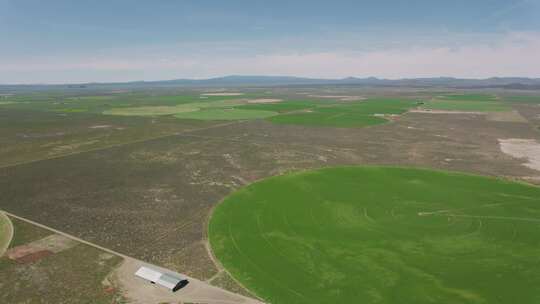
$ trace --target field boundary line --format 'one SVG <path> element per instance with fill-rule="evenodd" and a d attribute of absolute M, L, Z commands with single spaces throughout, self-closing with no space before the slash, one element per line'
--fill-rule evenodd
<path fill-rule="evenodd" d="M 209 224 L 212 216 L 216 208 L 221 202 L 209 209 L 209 213 L 207 216 L 205 225 L 205 229 L 203 237 L 203 241 L 208 255 L 211 260 L 218 271 L 216 274 L 206 281 L 206 282 L 210 283 L 214 279 L 220 275 L 218 274 L 225 273 L 234 282 L 241 288 L 254 298 L 264 303 L 264 299 L 263 299 L 256 294 L 245 286 L 232 275 L 222 264 L 217 258 L 214 254 L 213 250 L 212 250 L 209 238 Z"/>
<path fill-rule="evenodd" d="M 106 146 L 80 151 L 52 156 L 39 159 L 30 160 L 26 161 L 18 162 L 0 166 L 0 169 L 8 168 L 44 161 L 58 159 L 71 156 L 76 155 L 98 151 L 106 150 L 127 145 L 145 142 L 151 141 L 168 137 L 187 135 L 192 132 L 202 131 L 226 126 L 236 124 L 240 124 L 246 121 L 235 121 L 231 122 L 222 124 L 218 124 L 210 126 L 185 130 L 173 133 L 170 133 L 148 138 L 114 144 Z"/>
<path fill-rule="evenodd" d="M 123 258 L 128 258 L 138 260 L 138 259 L 133 258 L 124 254 L 118 252 L 101 246 L 69 234 L 58 230 L 48 226 L 44 225 L 23 217 L 18 216 L 9 212 L 2 210 L 3 213 L 9 216 L 22 221 L 47 230 L 66 237 L 79 242 L 90 246 L 108 253 L 119 256 Z"/>

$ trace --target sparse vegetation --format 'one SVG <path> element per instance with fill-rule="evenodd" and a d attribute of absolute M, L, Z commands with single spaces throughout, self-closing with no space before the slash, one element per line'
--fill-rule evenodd
<path fill-rule="evenodd" d="M 103 282 L 106 277 L 120 262 L 121 258 L 108 254 L 89 246 L 80 244 L 75 247 L 56 254 L 52 254 L 34 262 L 21 264 L 11 260 L 6 256 L 0 257 L 0 303 L 7 303 L 121 303 L 122 297 L 118 290 L 111 289 L 107 292 Z M 22 245 L 42 238 L 51 234 L 51 232 L 16 219 L 11 219 L 15 225 L 14 237 L 11 247 Z"/>
<path fill-rule="evenodd" d="M 10 218 L 14 229 L 14 235 L 9 247 L 11 248 L 31 242 L 45 237 L 52 234 L 50 231 L 36 227 L 36 226 L 32 225 L 14 218 Z"/>
<path fill-rule="evenodd" d="M 510 108 L 492 95 L 472 94 L 455 94 L 453 95 L 445 95 L 433 100 L 427 102 L 425 106 L 430 109 L 435 110 L 462 111 L 475 111 L 482 112 L 505 111 L 511 110 Z"/>

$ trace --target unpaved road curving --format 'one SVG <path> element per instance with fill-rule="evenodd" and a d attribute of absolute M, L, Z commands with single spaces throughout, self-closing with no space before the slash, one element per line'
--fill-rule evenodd
<path fill-rule="evenodd" d="M 3 212 L 0 211 L 0 257 L 4 255 L 13 237 L 14 231 L 12 223 L 8 216 Z"/>
<path fill-rule="evenodd" d="M 212 286 L 207 283 L 167 269 L 146 263 L 142 261 L 84 240 L 52 228 L 18 216 L 10 213 L 0 211 L 0 224 L 3 223 L 2 216 L 8 220 L 11 231 L 9 239 L 10 241 L 13 234 L 13 229 L 10 221 L 6 214 L 10 216 L 56 233 L 71 239 L 124 258 L 122 264 L 111 274 L 111 278 L 120 288 L 123 292 L 123 296 L 129 299 L 129 303 L 154 304 L 167 302 L 182 303 L 187 302 L 213 304 L 261 304 L 262 302 Z M 189 285 L 174 293 L 166 289 L 150 283 L 144 280 L 137 278 L 134 274 L 140 266 L 147 266 L 188 279 Z M 0 248 L 0 252 L 3 255 L 5 249 Z M 1 229 L 5 225 L 0 225 Z"/>

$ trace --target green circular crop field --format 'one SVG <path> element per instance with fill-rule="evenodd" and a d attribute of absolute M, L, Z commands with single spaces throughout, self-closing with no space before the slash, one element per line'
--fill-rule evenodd
<path fill-rule="evenodd" d="M 269 178 L 246 187 L 230 195 L 216 209 L 209 224 L 209 237 L 214 253 L 224 266 L 239 282 L 270 303 L 412 303 L 416 304 L 429 303 L 540 303 L 540 188 L 491 178 L 441 171 L 383 167 L 343 167 L 304 172 Z"/>

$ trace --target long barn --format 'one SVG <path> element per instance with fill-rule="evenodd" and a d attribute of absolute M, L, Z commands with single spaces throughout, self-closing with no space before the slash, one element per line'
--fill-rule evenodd
<path fill-rule="evenodd" d="M 171 274 L 161 272 L 161 271 L 154 269 L 148 267 L 142 266 L 135 273 L 135 275 L 152 283 L 157 284 L 166 288 L 174 292 L 185 286 L 189 283 L 188 280 L 177 277 Z"/>

